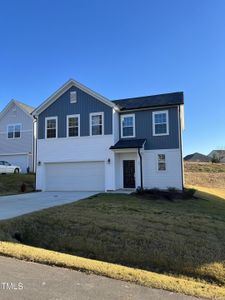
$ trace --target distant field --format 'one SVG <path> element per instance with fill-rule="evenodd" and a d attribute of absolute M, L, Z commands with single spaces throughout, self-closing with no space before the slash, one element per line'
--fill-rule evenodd
<path fill-rule="evenodd" d="M 185 183 L 186 185 L 199 186 L 213 188 L 220 188 L 225 189 L 225 164 L 200 163 L 195 163 L 185 162 L 184 166 L 185 174 Z"/>

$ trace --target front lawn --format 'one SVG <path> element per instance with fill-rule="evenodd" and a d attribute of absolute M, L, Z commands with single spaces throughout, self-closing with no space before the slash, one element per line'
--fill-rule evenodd
<path fill-rule="evenodd" d="M 6 221 L 0 221 L 0 240 L 15 241 L 15 238 L 25 244 L 80 256 L 153 271 L 160 273 L 173 274 L 180 277 L 184 276 L 193 277 L 201 281 L 206 281 L 225 286 L 225 200 L 221 199 L 208 200 L 200 199 L 178 200 L 171 201 L 164 199 L 154 200 L 123 194 L 99 194 L 88 199 L 73 203 L 48 209 Z"/>
<path fill-rule="evenodd" d="M 0 174 L 0 196 L 3 195 L 9 195 L 21 193 L 21 187 L 24 183 L 25 187 L 25 192 L 30 192 L 34 191 L 35 177 L 35 175 L 33 174 Z"/>

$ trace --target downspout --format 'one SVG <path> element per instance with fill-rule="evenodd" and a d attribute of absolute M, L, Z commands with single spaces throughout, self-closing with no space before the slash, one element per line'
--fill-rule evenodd
<path fill-rule="evenodd" d="M 184 190 L 184 172 L 183 157 L 183 150 L 182 135 L 181 121 L 181 117 L 180 104 L 178 107 L 179 117 L 178 115 L 179 125 L 179 144 L 180 148 L 181 162 L 181 166 L 182 182 L 182 190 Z"/>
<path fill-rule="evenodd" d="M 140 177 L 141 181 L 141 190 L 143 190 L 143 176 L 142 161 L 142 157 L 140 152 L 140 148 L 138 148 L 138 152 L 140 160 L 140 175 L 141 179 Z"/>

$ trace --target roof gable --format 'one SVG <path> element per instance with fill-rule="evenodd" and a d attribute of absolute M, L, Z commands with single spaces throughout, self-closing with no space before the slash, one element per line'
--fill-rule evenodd
<path fill-rule="evenodd" d="M 34 115 L 38 115 L 42 112 L 52 104 L 62 95 L 69 89 L 73 86 L 77 87 L 78 88 L 88 94 L 92 96 L 103 103 L 111 107 L 116 109 L 117 108 L 116 104 L 115 104 L 108 99 L 97 93 L 87 87 L 76 81 L 72 79 L 71 79 L 68 81 L 55 92 L 49 97 L 39 106 L 34 110 L 32 114 Z"/>
<path fill-rule="evenodd" d="M 31 114 L 31 113 L 34 109 L 34 107 L 32 107 L 17 100 L 13 99 L 12 99 L 0 113 L 0 119 L 2 119 L 11 108 L 15 105 L 21 109 L 26 114 L 31 118 L 33 118 Z"/>

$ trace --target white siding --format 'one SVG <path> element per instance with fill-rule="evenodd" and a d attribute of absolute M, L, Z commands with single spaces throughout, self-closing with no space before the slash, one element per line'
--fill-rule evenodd
<path fill-rule="evenodd" d="M 180 149 L 170 149 L 166 150 L 162 149 L 160 150 L 150 150 L 144 151 L 142 155 L 143 157 L 143 184 L 145 188 L 153 188 L 166 189 L 169 187 L 174 187 L 178 189 L 182 189 L 182 179 Z M 166 154 L 166 171 L 158 171 L 158 154 Z"/>
<path fill-rule="evenodd" d="M 115 176 L 113 175 L 115 171 L 114 157 L 114 153 L 109 149 L 111 145 L 113 145 L 113 135 L 104 135 L 106 136 L 91 137 L 69 138 L 61 138 L 52 140 L 48 140 L 44 139 L 38 140 L 37 151 L 37 163 L 38 161 L 37 170 L 37 189 L 46 190 L 46 169 L 45 167 L 47 163 L 65 163 L 88 162 L 97 162 L 101 161 L 104 162 L 105 170 L 105 190 L 115 190 Z M 108 163 L 108 159 L 110 160 Z"/>

